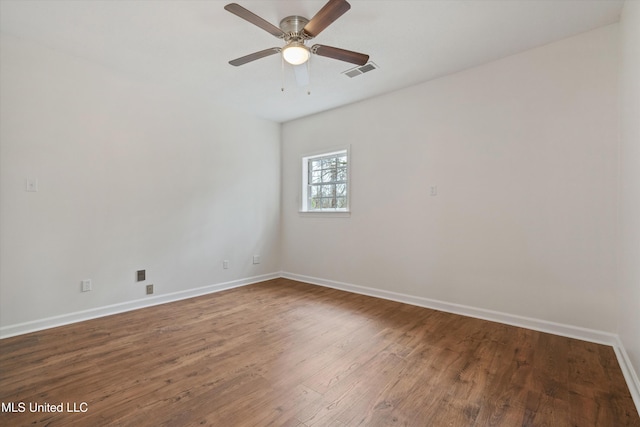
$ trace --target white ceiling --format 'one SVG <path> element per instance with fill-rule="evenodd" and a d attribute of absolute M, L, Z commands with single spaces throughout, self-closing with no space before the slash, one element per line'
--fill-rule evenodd
<path fill-rule="evenodd" d="M 342 74 L 354 65 L 314 55 L 310 63 L 310 96 L 305 88 L 297 86 L 290 67 L 283 73 L 280 55 L 275 55 L 238 67 L 228 65 L 229 60 L 270 47 L 281 47 L 282 40 L 222 9 L 230 1 L 180 0 L 0 0 L 0 31 L 41 43 L 51 48 L 81 57 L 134 77 L 210 98 L 215 103 L 279 122 L 283 122 L 433 79 L 618 21 L 624 0 L 349 0 L 352 8 L 311 42 L 368 53 L 379 69 L 352 79 Z M 310 18 L 324 5 L 325 0 L 236 0 L 239 4 L 277 26 L 282 18 L 289 15 L 300 15 Z M 284 79 L 285 91 L 280 91 Z"/>

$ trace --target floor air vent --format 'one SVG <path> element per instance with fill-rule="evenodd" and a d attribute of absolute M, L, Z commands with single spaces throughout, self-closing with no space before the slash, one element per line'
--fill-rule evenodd
<path fill-rule="evenodd" d="M 344 74 L 351 78 L 355 77 L 373 70 L 378 69 L 378 67 L 375 63 L 371 62 L 368 62 L 368 63 L 362 66 L 356 67 L 343 72 L 343 74 Z"/>

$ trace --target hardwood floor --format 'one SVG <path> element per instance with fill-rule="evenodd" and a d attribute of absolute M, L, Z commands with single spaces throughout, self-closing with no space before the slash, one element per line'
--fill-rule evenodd
<path fill-rule="evenodd" d="M 228 291 L 11 338 L 0 340 L 0 399 L 3 403 L 0 425 L 94 426 L 109 425 L 136 426 L 187 426 L 191 425 L 234 426 L 570 426 L 640 426 L 640 420 L 611 347 L 310 285 L 279 279 Z M 62 403 L 64 412 L 31 412 L 29 405 Z M 18 410 L 22 401 L 25 412 L 8 413 L 10 403 Z"/>

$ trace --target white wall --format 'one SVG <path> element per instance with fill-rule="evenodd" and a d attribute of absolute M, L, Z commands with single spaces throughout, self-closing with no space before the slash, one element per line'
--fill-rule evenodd
<path fill-rule="evenodd" d="M 136 81 L 104 67 L 3 34 L 0 52 L 1 230 L 0 328 L 45 318 L 146 298 L 144 284 L 154 283 L 157 296 L 279 271 L 280 175 L 280 125 L 216 108 L 209 100 Z M 25 192 L 25 178 L 38 178 L 39 192 Z M 80 280 L 92 278 L 94 291 L 81 294 Z M 148 281 L 135 284 L 135 271 L 146 268 Z M 251 263 L 252 254 L 261 254 L 262 264 Z M 230 259 L 230 269 L 222 270 L 222 259 Z"/>
<path fill-rule="evenodd" d="M 621 286 L 620 299 L 619 334 L 636 374 L 640 373 L 640 76 L 640 1 L 626 1 L 620 23 L 622 48 L 621 73 L 621 92 L 620 201 L 620 240 L 619 244 L 620 264 L 620 280 Z M 636 377 L 636 383 L 640 388 L 640 383 Z M 640 409 L 640 401 L 636 402 Z"/>
<path fill-rule="evenodd" d="M 283 271 L 319 278 L 609 332 L 616 332 L 616 206 L 618 115 L 617 78 L 618 26 L 613 25 L 430 82 L 353 105 L 283 124 Z M 300 157 L 306 153 L 350 142 L 352 157 L 352 215 L 348 218 L 322 218 L 299 215 Z M 430 185 L 438 185 L 438 196 L 429 197 Z M 383 64 L 378 73 L 399 64 Z"/>

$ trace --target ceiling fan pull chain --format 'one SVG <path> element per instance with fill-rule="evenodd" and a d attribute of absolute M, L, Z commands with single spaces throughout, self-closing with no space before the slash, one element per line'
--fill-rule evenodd
<path fill-rule="evenodd" d="M 307 61 L 307 71 L 308 75 L 307 88 L 307 95 L 310 95 L 311 93 L 310 89 L 311 73 L 311 64 L 310 66 L 311 61 Z"/>
<path fill-rule="evenodd" d="M 284 58 L 281 54 L 281 92 L 283 92 L 285 91 L 285 87 L 284 78 L 285 80 L 284 73 Z"/>

